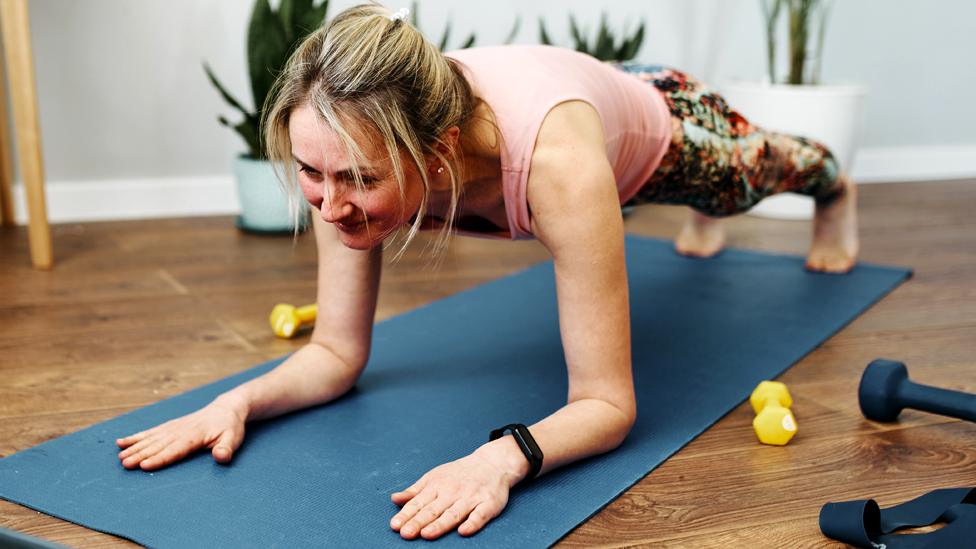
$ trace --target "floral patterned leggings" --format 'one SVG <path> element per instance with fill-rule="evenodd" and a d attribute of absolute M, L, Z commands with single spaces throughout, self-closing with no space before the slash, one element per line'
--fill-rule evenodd
<path fill-rule="evenodd" d="M 746 211 L 767 196 L 782 192 L 793 192 L 815 197 L 819 204 L 828 204 L 843 194 L 838 165 L 830 151 L 823 145 L 810 139 L 766 131 L 753 125 L 726 104 L 722 97 L 689 75 L 665 67 L 642 65 L 623 65 L 617 67 L 655 86 L 662 94 L 671 112 L 673 137 L 670 146 L 657 170 L 627 206 L 648 203 L 682 204 L 710 216 L 727 216 Z"/>

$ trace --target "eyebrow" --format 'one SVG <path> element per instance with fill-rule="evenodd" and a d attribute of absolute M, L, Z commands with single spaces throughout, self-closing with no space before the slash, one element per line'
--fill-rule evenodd
<path fill-rule="evenodd" d="M 354 179 L 354 172 L 352 168 L 346 168 L 330 173 L 335 178 L 343 178 Z M 303 161 L 293 154 L 293 159 L 303 167 L 319 173 L 319 170 Z M 361 175 L 371 175 L 373 167 L 369 166 L 360 166 L 359 168 Z"/>

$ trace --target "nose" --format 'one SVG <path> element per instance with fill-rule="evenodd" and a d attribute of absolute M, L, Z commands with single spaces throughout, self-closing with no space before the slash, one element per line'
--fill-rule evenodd
<path fill-rule="evenodd" d="M 355 209 L 354 205 L 346 199 L 343 192 L 335 187 L 327 184 L 325 186 L 320 210 L 322 219 L 328 223 L 333 223 L 339 220 L 345 219 L 354 213 Z"/>

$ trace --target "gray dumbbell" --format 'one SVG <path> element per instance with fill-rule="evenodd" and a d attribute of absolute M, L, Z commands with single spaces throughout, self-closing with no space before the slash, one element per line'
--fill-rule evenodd
<path fill-rule="evenodd" d="M 903 363 L 881 359 L 877 359 L 870 363 L 863 373 L 859 389 L 859 404 L 864 416 L 875 421 L 887 422 L 894 421 L 904 408 L 910 408 L 976 422 L 976 395 L 918 384 L 909 380 L 907 369 Z"/>

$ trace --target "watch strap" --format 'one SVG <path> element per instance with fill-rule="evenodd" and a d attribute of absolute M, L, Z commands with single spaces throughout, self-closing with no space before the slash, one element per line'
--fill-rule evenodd
<path fill-rule="evenodd" d="M 544 455 L 526 426 L 517 422 L 516 424 L 509 424 L 497 429 L 491 431 L 489 441 L 493 441 L 504 436 L 506 432 L 510 431 L 518 446 L 525 456 L 529 463 L 529 471 L 523 481 L 527 481 L 536 477 L 541 469 L 544 457 Z"/>

